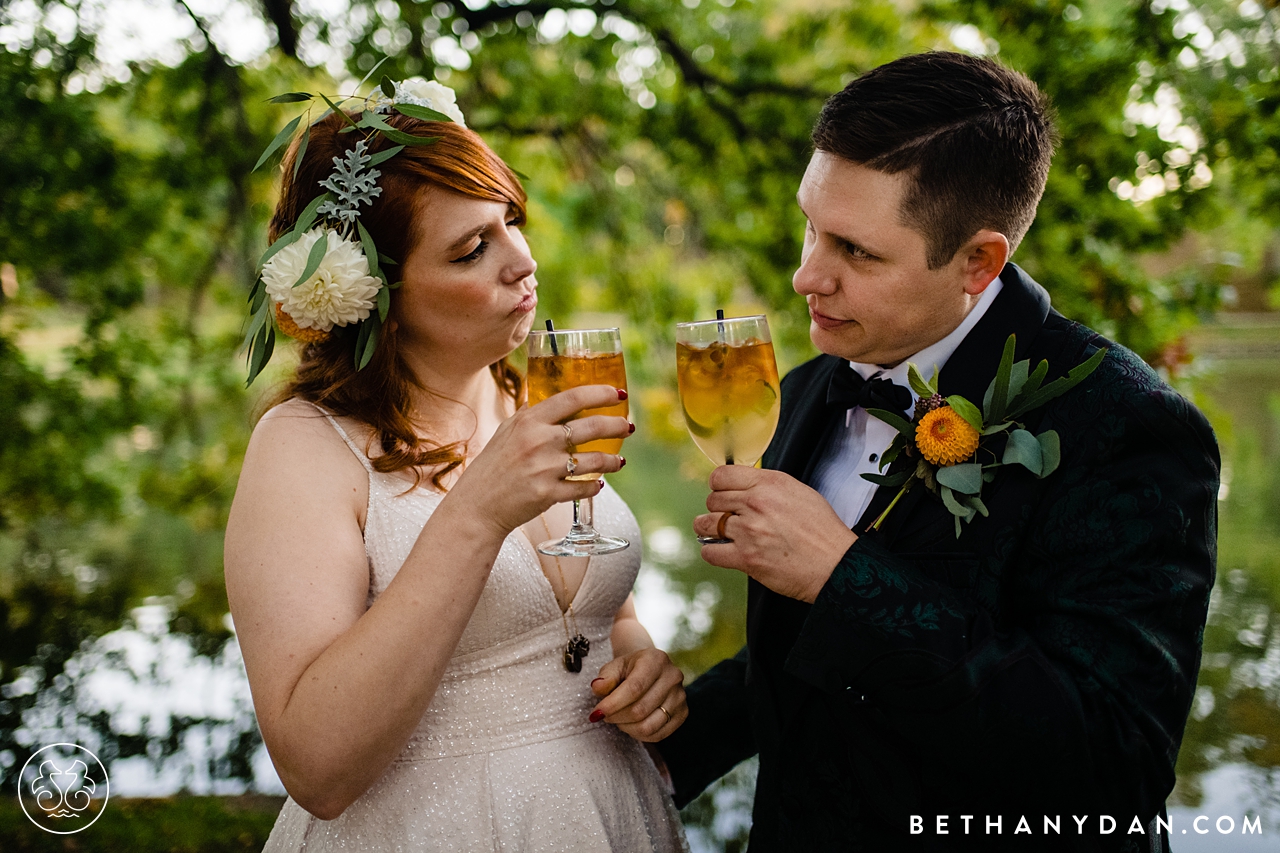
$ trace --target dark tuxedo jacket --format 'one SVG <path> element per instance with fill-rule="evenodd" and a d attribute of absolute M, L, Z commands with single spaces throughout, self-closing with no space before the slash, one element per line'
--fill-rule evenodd
<path fill-rule="evenodd" d="M 758 752 L 760 761 L 750 845 L 752 853 L 777 851 L 1018 850 L 1160 850 L 1168 846 L 1155 822 L 1174 783 L 1174 765 L 1194 689 L 1215 562 L 1219 459 L 1213 432 L 1199 411 L 1161 381 L 1136 355 L 1050 309 L 1047 292 L 1012 264 L 1002 272 L 1003 291 L 941 370 L 939 391 L 979 402 L 995 374 L 1007 335 L 1017 333 L 1016 359 L 1049 360 L 1051 381 L 1105 346 L 1109 354 L 1088 380 L 1024 419 L 1031 431 L 1057 430 L 1063 461 L 1056 472 L 1040 480 L 1019 466 L 1002 469 L 982 493 L 991 516 L 975 518 L 957 539 L 952 514 L 918 483 L 875 533 L 865 531 L 898 490 L 881 487 L 855 530 L 859 534 L 811 606 L 750 582 L 746 648 L 689 685 L 687 724 L 660 745 L 682 805 L 742 760 Z M 824 405 L 829 377 L 844 361 L 825 354 L 793 370 L 782 383 L 782 420 L 763 463 L 807 482 L 824 439 L 836 418 Z M 1102 835 L 1102 814 L 1115 819 L 1115 831 Z M 1062 835 L 1044 828 L 1057 815 Z M 1087 817 L 1081 834 L 1072 817 Z"/>

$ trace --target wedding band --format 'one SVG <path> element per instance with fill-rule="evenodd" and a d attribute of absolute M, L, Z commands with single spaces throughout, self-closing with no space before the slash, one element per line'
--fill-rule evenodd
<path fill-rule="evenodd" d="M 672 715 L 664 706 L 660 705 L 658 709 L 665 714 L 666 718 L 666 722 L 670 722 L 672 719 Z"/>
<path fill-rule="evenodd" d="M 566 463 L 566 476 L 571 476 L 575 474 L 577 469 L 577 461 L 574 456 L 570 455 Z"/>
<path fill-rule="evenodd" d="M 566 450 L 571 454 L 573 453 L 574 447 L 572 431 L 571 427 L 567 424 L 560 424 L 565 432 L 565 440 Z"/>
<path fill-rule="evenodd" d="M 717 538 L 722 539 L 727 539 L 725 528 L 727 519 L 731 516 L 736 514 L 732 512 L 723 512 L 717 525 Z"/>

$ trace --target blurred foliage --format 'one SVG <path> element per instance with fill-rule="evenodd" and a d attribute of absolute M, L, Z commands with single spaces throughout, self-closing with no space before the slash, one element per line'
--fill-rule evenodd
<path fill-rule="evenodd" d="M 1035 79 L 1055 101 L 1063 137 L 1039 216 L 1016 258 L 1051 290 L 1058 308 L 1132 347 L 1154 363 L 1177 365 L 1170 348 L 1199 315 L 1216 307 L 1224 267 L 1197 261 L 1157 277 L 1140 261 L 1178 245 L 1188 232 L 1212 234 L 1214 251 L 1258 261 L 1260 239 L 1280 225 L 1280 45 L 1277 0 L 922 0 L 530 0 L 521 4 L 352 0 L 349 14 L 312 13 L 276 0 L 235 0 L 279 42 L 247 65 L 231 60 L 228 34 L 178 2 L 195 27 L 171 64 L 142 60 L 113 71 L 102 59 L 90 0 L 13 0 L 0 4 L 0 601 L 0 686 L 33 660 L 48 684 L 81 642 L 114 626 L 146 596 L 168 596 L 175 606 L 174 627 L 213 651 L 225 640 L 220 538 L 256 403 L 288 366 L 284 358 L 248 393 L 237 348 L 247 294 L 277 187 L 270 173 L 248 171 L 290 112 L 265 103 L 275 93 L 300 89 L 344 93 L 382 57 L 389 76 L 433 75 L 456 88 L 470 124 L 531 181 L 529 239 L 539 263 L 541 311 L 560 320 L 606 314 L 627 325 L 628 365 L 650 437 L 688 443 L 671 421 L 673 321 L 709 316 L 715 307 L 769 313 L 784 370 L 812 355 L 804 306 L 790 288 L 804 224 L 793 198 L 811 150 L 808 132 L 825 97 L 864 70 L 914 50 L 960 48 L 992 54 Z M 720 582 L 708 641 L 680 651 L 682 665 L 699 670 L 741 642 L 742 592 L 737 575 Z M 0 699 L 0 771 L 24 704 Z M 686 564 L 666 568 L 691 600 L 708 580 Z M 660 454 L 654 453 L 652 486 L 659 488 Z"/>

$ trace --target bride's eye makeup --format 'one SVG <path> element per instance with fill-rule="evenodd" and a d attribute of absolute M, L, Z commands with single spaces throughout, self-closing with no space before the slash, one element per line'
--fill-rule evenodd
<path fill-rule="evenodd" d="M 450 262 L 452 263 L 468 263 L 477 260 L 483 255 L 489 244 L 487 240 L 480 239 L 477 245 L 472 251 L 461 257 Z"/>

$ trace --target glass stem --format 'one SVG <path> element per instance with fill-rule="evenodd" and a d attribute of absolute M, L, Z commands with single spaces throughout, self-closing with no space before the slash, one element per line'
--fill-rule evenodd
<path fill-rule="evenodd" d="M 592 499 L 588 498 L 584 501 L 578 500 L 573 500 L 573 522 L 566 539 L 584 538 L 594 538 L 593 521 L 593 510 Z"/>

